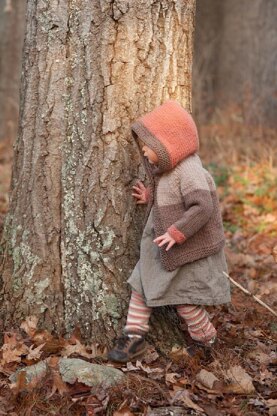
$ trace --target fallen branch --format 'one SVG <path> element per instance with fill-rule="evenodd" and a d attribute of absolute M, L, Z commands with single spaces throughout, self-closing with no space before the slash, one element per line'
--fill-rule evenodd
<path fill-rule="evenodd" d="M 270 311 L 271 313 L 277 317 L 277 313 L 266 304 L 257 297 L 250 292 L 238 283 L 225 272 L 223 272 L 224 275 L 229 278 L 232 283 L 237 287 L 241 289 L 244 293 L 252 297 L 260 304 Z"/>

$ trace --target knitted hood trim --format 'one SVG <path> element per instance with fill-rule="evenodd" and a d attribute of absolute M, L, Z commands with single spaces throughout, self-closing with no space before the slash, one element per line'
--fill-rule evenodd
<path fill-rule="evenodd" d="M 157 154 L 159 161 L 159 171 L 162 172 L 170 170 L 175 167 L 178 163 L 197 151 L 199 147 L 197 128 L 190 114 L 184 109 L 175 100 L 169 100 L 149 113 L 143 116 L 130 126 L 134 137 L 137 138 L 136 136 L 148 146 Z"/>

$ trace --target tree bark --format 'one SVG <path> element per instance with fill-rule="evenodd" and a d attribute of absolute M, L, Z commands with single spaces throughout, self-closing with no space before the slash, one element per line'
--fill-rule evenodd
<path fill-rule="evenodd" d="M 138 258 L 143 218 L 143 208 L 136 208 L 131 196 L 131 187 L 135 179 L 144 177 L 137 150 L 130 134 L 130 122 L 169 98 L 178 99 L 182 105 L 189 109 L 191 104 L 191 77 L 194 0 L 156 1 L 106 1 L 92 2 L 88 0 L 28 0 L 27 19 L 27 31 L 24 51 L 23 78 L 21 101 L 20 132 L 16 143 L 10 207 L 5 226 L 3 245 L 2 319 L 6 328 L 18 323 L 29 314 L 39 316 L 42 325 L 59 333 L 70 332 L 76 324 L 80 325 L 83 336 L 102 342 L 109 342 L 123 325 L 129 297 L 126 281 Z"/>
<path fill-rule="evenodd" d="M 225 107 L 231 103 L 236 103 L 242 110 L 243 119 L 247 122 L 276 127 L 277 98 L 276 94 L 277 80 L 277 27 L 276 23 L 277 15 L 277 3 L 273 0 L 262 0 L 246 1 L 233 0 L 226 2 L 222 2 L 224 19 L 220 47 L 218 51 L 218 61 L 219 67 L 216 85 L 215 84 L 217 102 L 221 102 Z"/>
<path fill-rule="evenodd" d="M 5 140 L 13 143 L 17 132 L 18 123 L 19 101 L 19 94 L 21 66 L 22 50 L 25 25 L 25 20 L 26 0 L 0 0 L 0 141 Z"/>
<path fill-rule="evenodd" d="M 244 121 L 263 125 L 276 127 L 277 94 L 276 96 L 277 74 L 276 70 L 277 62 L 277 2 L 273 0 L 230 0 L 226 1 L 216 0 L 201 1 L 197 1 L 193 84 L 194 96 L 194 110 L 199 121 L 206 121 L 213 113 L 216 108 L 223 110 L 236 106 L 241 112 Z"/>

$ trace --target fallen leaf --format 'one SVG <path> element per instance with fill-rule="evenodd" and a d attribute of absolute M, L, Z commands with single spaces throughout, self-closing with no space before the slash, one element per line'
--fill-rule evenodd
<path fill-rule="evenodd" d="M 256 338 L 260 337 L 264 338 L 264 332 L 261 330 L 260 329 L 254 330 L 250 328 L 245 328 L 244 331 L 246 337 L 251 336 L 251 338 Z"/>
<path fill-rule="evenodd" d="M 267 369 L 265 369 L 259 373 L 260 379 L 260 381 L 262 384 L 267 382 L 271 382 L 275 378 L 273 374 Z"/>
<path fill-rule="evenodd" d="M 139 371 L 139 368 L 138 368 L 131 363 L 132 362 L 127 362 L 126 366 L 126 370 L 123 368 L 121 369 L 124 371 Z"/>
<path fill-rule="evenodd" d="M 167 373 L 165 376 L 165 380 L 167 384 L 172 383 L 170 384 L 175 384 L 177 380 L 175 379 L 179 377 L 180 377 L 178 373 Z"/>
<path fill-rule="evenodd" d="M 86 416 L 94 416 L 99 414 L 103 414 L 104 407 L 102 402 L 101 399 L 98 398 L 98 394 L 97 393 L 95 394 L 91 394 L 86 400 L 84 404 L 86 409 Z"/>
<path fill-rule="evenodd" d="M 261 296 L 266 295 L 270 295 L 268 294 L 275 295 L 276 292 L 277 294 L 277 286 L 276 282 L 272 281 L 273 282 L 269 281 L 270 282 L 263 282 L 263 283 L 259 285 L 259 292 L 257 296 L 260 298 Z"/>
<path fill-rule="evenodd" d="M 69 394 L 72 400 L 78 400 L 81 398 L 92 395 L 91 394 L 91 386 L 86 385 L 83 383 L 76 381 L 75 380 L 74 384 L 67 384 Z"/>
<path fill-rule="evenodd" d="M 62 338 L 55 338 L 47 331 L 40 331 L 34 335 L 33 339 L 32 339 L 35 344 L 36 345 L 40 345 L 44 343 L 43 351 L 49 354 L 56 354 L 61 352 L 61 351 L 67 343 L 67 340 L 66 340 Z"/>
<path fill-rule="evenodd" d="M 59 365 L 58 367 L 59 361 L 59 357 L 52 356 L 54 357 L 51 357 L 47 360 L 51 373 L 53 380 L 53 385 L 52 390 L 48 398 L 52 397 L 56 391 L 58 391 L 60 395 L 65 395 L 68 391 L 67 387 L 62 378 L 59 371 Z"/>
<path fill-rule="evenodd" d="M 61 354 L 64 357 L 68 357 L 74 354 L 77 354 L 84 357 L 88 358 L 92 358 L 92 354 L 89 354 L 87 351 L 86 347 L 77 339 L 75 340 L 75 344 L 67 344 L 62 351 Z"/>
<path fill-rule="evenodd" d="M 202 404 L 204 411 L 205 411 L 205 415 L 210 416 L 223 416 L 223 413 L 214 406 L 216 405 L 208 404 Z M 248 416 L 251 416 L 249 413 Z"/>
<path fill-rule="evenodd" d="M 154 348 L 152 349 L 148 348 L 146 353 L 143 358 L 143 361 L 147 364 L 149 364 L 155 361 L 159 358 L 159 354 L 157 352 Z"/>
<path fill-rule="evenodd" d="M 42 350 L 45 344 L 42 344 L 35 348 L 33 348 L 34 346 L 33 344 L 29 349 L 29 354 L 27 356 L 27 360 L 33 361 L 31 360 L 37 360 L 41 357 L 42 353 L 41 349 Z"/>
<path fill-rule="evenodd" d="M 21 360 L 21 356 L 27 354 L 29 350 L 27 346 L 24 343 L 22 339 L 18 337 L 18 334 L 14 333 L 5 333 L 4 338 L 4 344 L 1 349 L 2 353 L 2 357 L 1 364 L 3 366 L 6 364 L 13 362 L 20 362 Z"/>
<path fill-rule="evenodd" d="M 17 379 L 16 383 L 12 383 L 10 386 L 11 389 L 17 394 L 22 391 L 26 389 L 27 384 L 26 377 L 26 373 L 25 371 L 21 371 L 18 376 Z"/>
<path fill-rule="evenodd" d="M 225 391 L 231 392 L 239 394 L 250 394 L 255 392 L 255 388 L 252 382 L 252 379 L 246 372 L 242 367 L 237 365 L 232 367 L 228 370 L 226 374 L 228 379 L 231 381 L 231 385 L 226 386 Z"/>
<path fill-rule="evenodd" d="M 271 358 L 270 355 L 266 354 L 259 349 L 257 347 L 257 349 L 250 351 L 247 355 L 247 357 L 256 361 L 262 364 L 267 364 L 271 362 Z"/>
<path fill-rule="evenodd" d="M 189 385 L 191 384 L 191 380 L 190 382 L 189 378 L 185 377 L 181 377 L 183 378 L 178 379 L 178 384 L 185 385 Z"/>
<path fill-rule="evenodd" d="M 97 344 L 91 344 L 91 346 L 86 348 L 88 349 L 86 350 L 91 350 L 91 355 L 90 353 L 91 358 L 104 357 L 106 357 L 107 353 L 107 347 L 100 347 L 100 345 L 96 343 Z"/>
<path fill-rule="evenodd" d="M 266 401 L 266 404 L 269 409 L 269 416 L 277 416 L 277 399 L 270 399 Z"/>
<path fill-rule="evenodd" d="M 163 373 L 164 371 L 164 369 L 160 368 L 151 368 L 147 366 L 142 365 L 141 361 L 136 361 L 136 367 L 142 370 L 148 374 L 155 373 Z"/>
<path fill-rule="evenodd" d="M 198 381 L 204 386 L 211 390 L 212 390 L 215 388 L 215 384 L 218 383 L 220 383 L 219 379 L 212 373 L 204 369 L 200 369 L 202 370 L 196 375 L 196 380 Z"/>
<path fill-rule="evenodd" d="M 37 330 L 37 328 L 38 318 L 34 316 L 30 316 L 26 318 L 26 320 L 21 323 L 20 328 L 24 330 L 30 337 L 31 338 L 34 336 Z"/>
<path fill-rule="evenodd" d="M 16 376 L 15 380 L 16 380 L 14 383 L 10 384 L 10 388 L 15 390 L 16 393 L 23 391 L 30 391 L 37 387 L 42 385 L 43 380 L 46 375 L 46 369 L 43 371 L 36 371 L 38 372 L 32 374 L 31 381 L 27 382 L 29 378 L 26 370 L 20 370 Z"/>
<path fill-rule="evenodd" d="M 37 345 L 39 345 L 43 343 L 46 343 L 52 341 L 54 337 L 47 331 L 46 330 L 42 330 L 40 331 L 35 333 L 32 338 L 33 342 Z"/>
<path fill-rule="evenodd" d="M 174 404 L 176 402 L 182 402 L 185 406 L 186 407 L 193 409 L 197 411 L 205 413 L 204 412 L 204 410 L 191 400 L 190 397 L 189 391 L 185 389 L 179 389 L 175 394 L 172 400 L 172 404 Z"/>
<path fill-rule="evenodd" d="M 248 404 L 251 404 L 258 407 L 264 407 L 265 405 L 265 403 L 257 398 L 253 399 L 249 399 Z"/>
<path fill-rule="evenodd" d="M 185 357 L 189 357 L 189 355 L 185 347 L 174 346 L 171 351 L 169 355 L 171 359 L 175 362 L 177 362 L 181 360 Z"/>

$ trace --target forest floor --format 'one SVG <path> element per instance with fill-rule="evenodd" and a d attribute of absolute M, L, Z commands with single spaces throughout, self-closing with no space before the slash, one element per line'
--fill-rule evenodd
<path fill-rule="evenodd" d="M 18 416 L 69 415 L 108 415 L 121 416 L 144 415 L 181 415 L 238 416 L 277 415 L 277 380 L 276 376 L 277 358 L 276 344 L 277 334 L 277 321 L 276 316 L 233 285 L 232 290 L 232 301 L 231 305 L 209 308 L 213 322 L 218 330 L 219 342 L 208 359 L 200 354 L 192 358 L 188 356 L 185 346 L 172 346 L 172 351 L 166 356 L 151 345 L 143 358 L 126 365 L 115 365 L 106 361 L 104 347 L 93 345 L 84 345 L 76 332 L 68 339 L 56 338 L 46 331 L 39 331 L 36 327 L 36 318 L 29 318 L 22 324 L 21 331 L 12 331 L 5 334 L 0 354 L 0 415 Z M 277 244 L 277 170 L 270 159 L 241 162 L 233 156 L 228 166 L 218 161 L 206 165 L 216 179 L 220 197 L 227 241 L 226 250 L 229 266 L 229 274 L 240 284 L 270 306 L 273 310 L 277 311 L 277 267 L 272 250 Z M 100 387 L 94 389 L 78 382 L 71 385 L 62 380 L 57 367 L 59 357 L 80 357 L 89 362 L 113 366 L 123 371 L 125 378 L 121 384 L 111 388 Z M 2 144 L 0 150 L 0 224 L 8 208 L 8 192 L 11 168 L 12 154 L 9 146 Z M 27 382 L 25 372 L 12 384 L 8 377 L 16 370 L 28 367 L 45 359 L 49 360 L 49 371 L 42 377 L 37 377 L 31 382 Z"/>

